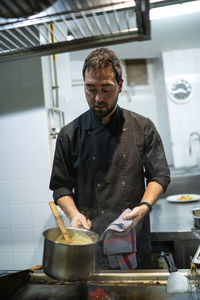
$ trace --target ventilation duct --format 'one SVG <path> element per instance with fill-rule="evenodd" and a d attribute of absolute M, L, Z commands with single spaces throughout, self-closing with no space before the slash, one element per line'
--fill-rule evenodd
<path fill-rule="evenodd" d="M 41 1 L 21 0 L 5 0 L 1 1 L 0 10 L 0 61 L 10 60 L 25 57 L 41 56 L 90 48 L 134 41 L 141 41 L 150 39 L 149 0 L 126 0 L 122 1 L 118 0 L 61 0 L 55 1 L 45 0 Z M 54 41 L 52 43 L 52 34 Z"/>

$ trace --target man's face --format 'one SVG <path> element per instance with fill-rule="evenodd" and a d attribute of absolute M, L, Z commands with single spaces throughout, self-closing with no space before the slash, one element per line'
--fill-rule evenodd
<path fill-rule="evenodd" d="M 89 71 L 88 72 L 86 68 L 85 76 L 85 80 L 84 85 L 86 98 L 90 108 L 95 112 L 95 114 L 103 118 L 107 116 L 115 109 L 118 99 L 118 94 L 121 93 L 123 80 L 118 84 L 115 78 L 115 73 L 111 65 L 107 68 L 97 71 Z"/>

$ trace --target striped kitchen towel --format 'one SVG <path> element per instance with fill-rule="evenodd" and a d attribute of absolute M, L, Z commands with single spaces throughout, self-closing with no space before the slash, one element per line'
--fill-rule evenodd
<path fill-rule="evenodd" d="M 102 235 L 101 239 L 104 240 L 103 245 L 103 251 L 105 255 L 107 255 L 110 267 L 113 269 L 136 269 L 137 265 L 136 254 L 136 239 L 135 228 L 132 228 L 128 233 L 124 234 L 124 232 L 132 225 L 132 220 L 123 220 L 124 215 L 131 212 L 131 209 L 126 209 L 118 218 L 109 225 Z"/>

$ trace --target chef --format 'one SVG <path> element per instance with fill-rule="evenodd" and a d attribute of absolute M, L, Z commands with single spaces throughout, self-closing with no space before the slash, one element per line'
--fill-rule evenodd
<path fill-rule="evenodd" d="M 126 214 L 123 219 L 132 220 L 137 230 L 137 264 L 139 269 L 151 268 L 151 247 L 149 214 L 155 202 L 166 189 L 170 181 L 170 175 L 161 139 L 154 125 L 150 119 L 118 106 L 118 97 L 122 90 L 123 84 L 121 62 L 115 53 L 107 48 L 101 48 L 93 51 L 86 58 L 83 67 L 84 91 L 90 109 L 82 114 L 70 123 L 63 127 L 58 135 L 50 183 L 50 188 L 53 192 L 54 201 L 64 212 L 70 220 L 70 226 L 77 228 L 82 228 L 93 231 L 101 235 L 105 228 L 127 208 L 131 209 L 130 213 Z M 98 251 L 99 262 L 97 262 L 97 269 L 109 268 L 106 258 L 103 254 L 100 243 Z M 77 103 L 79 105 L 78 99 L 74 99 Z"/>

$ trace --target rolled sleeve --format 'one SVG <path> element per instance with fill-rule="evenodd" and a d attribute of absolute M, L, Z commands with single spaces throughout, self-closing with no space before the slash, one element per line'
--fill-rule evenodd
<path fill-rule="evenodd" d="M 169 185 L 170 181 L 170 176 L 165 176 L 167 177 L 163 177 L 155 178 L 157 177 L 147 180 L 147 183 L 151 182 L 154 181 L 152 182 L 157 182 L 159 184 L 163 187 L 163 194 L 166 190 L 168 185 Z"/>
<path fill-rule="evenodd" d="M 63 186 L 63 187 L 58 188 L 54 190 L 53 194 L 53 198 L 56 204 L 57 204 L 57 200 L 61 197 L 69 195 L 73 197 L 72 191 L 66 187 Z"/>

